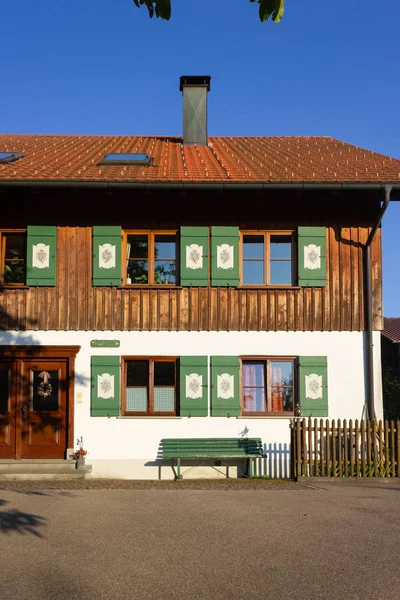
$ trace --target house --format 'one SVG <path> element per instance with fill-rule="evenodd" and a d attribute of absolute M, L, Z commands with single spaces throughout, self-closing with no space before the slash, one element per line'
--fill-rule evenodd
<path fill-rule="evenodd" d="M 383 401 L 385 418 L 390 419 L 400 419 L 400 318 L 386 318 L 385 316 L 381 342 L 383 381 Z"/>
<path fill-rule="evenodd" d="M 82 435 L 95 475 L 145 479 L 174 476 L 170 467 L 161 466 L 160 443 L 164 437 L 261 437 L 269 458 L 258 468 L 287 475 L 291 418 L 296 415 L 335 419 L 359 419 L 366 413 L 382 418 L 381 357 L 382 302 L 380 222 L 387 204 L 400 188 L 400 161 L 326 137 L 207 137 L 207 99 L 210 77 L 181 77 L 184 110 L 183 137 L 138 136 L 0 135 L 1 250 L 0 329 L 0 457 L 13 459 L 64 458 Z M 206 465 L 201 474 L 220 474 Z"/>

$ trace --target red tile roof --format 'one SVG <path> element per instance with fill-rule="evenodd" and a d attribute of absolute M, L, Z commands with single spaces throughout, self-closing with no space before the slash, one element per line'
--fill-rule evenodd
<path fill-rule="evenodd" d="M 19 151 L 24 152 L 24 158 L 12 163 L 0 165 L 0 180 L 16 181 L 25 180 L 48 181 L 163 182 L 298 182 L 315 183 L 320 182 L 357 183 L 362 182 L 383 183 L 400 183 L 400 160 L 379 154 L 327 137 L 209 137 L 209 146 L 183 146 L 181 137 L 136 136 L 22 135 L 0 135 L 0 152 Z M 99 160 L 109 152 L 150 153 L 154 158 L 154 166 L 124 166 L 98 165 Z"/>
<path fill-rule="evenodd" d="M 396 343 L 400 343 L 400 318 L 384 318 L 384 328 L 382 334 L 391 341 Z"/>

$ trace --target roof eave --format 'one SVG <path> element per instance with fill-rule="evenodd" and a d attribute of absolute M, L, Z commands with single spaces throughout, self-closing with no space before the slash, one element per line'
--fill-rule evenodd
<path fill-rule="evenodd" d="M 252 190 L 256 191 L 265 190 L 333 190 L 338 191 L 359 190 L 380 191 L 384 189 L 386 185 L 391 185 L 393 191 L 400 192 L 400 182 L 385 181 L 381 182 L 246 182 L 188 181 L 122 181 L 76 180 L 53 180 L 21 179 L 19 180 L 0 180 L 0 188 L 18 187 L 23 188 L 66 188 L 119 189 L 166 189 L 185 190 L 204 189 L 227 190 Z"/>

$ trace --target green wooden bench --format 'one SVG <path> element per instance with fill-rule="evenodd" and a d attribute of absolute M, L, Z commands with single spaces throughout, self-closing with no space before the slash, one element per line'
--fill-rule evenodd
<path fill-rule="evenodd" d="M 262 446 L 261 438 L 170 438 L 161 440 L 164 459 L 176 459 L 177 473 L 174 479 L 181 479 L 181 459 L 201 459 L 204 461 L 192 468 L 200 466 L 210 460 L 248 459 L 248 476 L 252 478 L 253 468 L 253 459 L 259 458 L 265 456 Z"/>

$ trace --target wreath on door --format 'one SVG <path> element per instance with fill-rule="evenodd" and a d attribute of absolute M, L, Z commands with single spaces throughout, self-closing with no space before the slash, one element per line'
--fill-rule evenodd
<path fill-rule="evenodd" d="M 45 371 L 44 371 L 39 374 L 39 378 L 41 378 L 42 382 L 38 385 L 37 390 L 38 395 L 44 398 L 46 398 L 50 396 L 52 392 L 52 386 L 50 382 L 48 381 L 52 378 L 51 377 L 49 373 Z"/>

